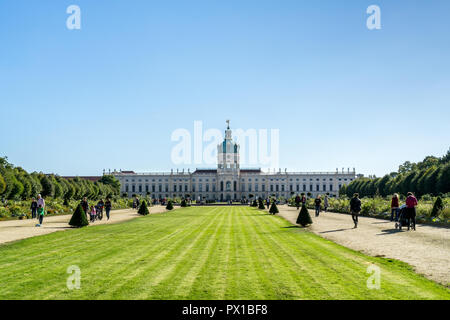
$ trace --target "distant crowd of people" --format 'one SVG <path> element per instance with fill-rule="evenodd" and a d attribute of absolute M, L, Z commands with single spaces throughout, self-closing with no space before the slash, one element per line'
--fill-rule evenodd
<path fill-rule="evenodd" d="M 400 199 L 398 193 L 394 194 L 391 200 L 391 216 L 389 220 L 399 222 L 407 226 L 408 230 L 412 229 L 416 230 L 416 207 L 418 203 L 417 199 L 412 192 L 408 192 L 405 204 L 400 205 Z M 85 196 L 80 203 L 84 211 L 89 217 L 91 222 L 102 219 L 103 215 L 105 209 L 107 220 L 109 220 L 112 207 L 112 202 L 108 197 L 105 202 L 101 198 L 96 205 L 90 205 Z M 42 227 L 45 211 L 45 201 L 40 193 L 36 198 L 32 199 L 30 210 L 33 219 L 38 219 L 37 227 Z M 354 228 L 358 227 L 358 220 L 361 210 L 361 201 L 358 193 L 355 193 L 350 201 L 350 210 L 352 219 L 354 224 Z M 306 205 L 307 199 L 306 195 L 302 193 L 301 195 L 297 195 L 294 200 L 297 210 L 303 205 Z M 315 216 L 319 217 L 322 207 L 322 198 L 319 194 L 314 200 Z M 151 200 L 153 205 L 159 204 L 164 205 L 168 202 L 165 198 L 163 199 L 155 199 Z M 133 200 L 133 209 L 138 210 L 141 203 L 137 195 Z M 329 205 L 329 200 L 328 195 L 325 195 L 323 202 L 324 211 L 327 212 Z M 271 201 L 268 197 L 263 201 L 269 210 Z M 242 199 L 240 203 L 249 203 L 247 199 Z M 230 199 L 229 204 L 233 204 Z"/>
<path fill-rule="evenodd" d="M 93 222 L 97 220 L 101 220 L 103 216 L 103 210 L 105 210 L 108 221 L 110 218 L 110 214 L 112 207 L 112 203 L 109 197 L 104 202 L 102 198 L 96 205 L 90 205 L 86 197 L 85 197 L 80 201 L 81 206 L 87 217 L 89 216 L 90 221 Z M 32 219 L 38 219 L 38 223 L 36 225 L 37 228 L 42 226 L 45 213 L 45 201 L 41 195 L 42 194 L 38 194 L 37 199 L 32 197 L 31 205 L 30 207 Z"/>

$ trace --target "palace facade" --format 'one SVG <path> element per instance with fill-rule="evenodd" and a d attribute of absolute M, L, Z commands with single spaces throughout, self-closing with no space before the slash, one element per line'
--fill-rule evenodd
<path fill-rule="evenodd" d="M 154 172 L 146 173 L 137 173 L 133 171 L 115 171 L 111 173 L 121 182 L 121 194 L 126 194 L 130 197 L 134 194 L 144 196 L 149 194 L 152 199 L 175 198 L 190 198 L 194 200 L 238 201 L 244 198 L 248 200 L 251 196 L 266 198 L 271 196 L 288 198 L 296 194 L 309 193 L 313 196 L 327 193 L 331 196 L 338 196 L 340 188 L 354 180 L 356 176 L 355 170 L 328 172 L 290 172 L 286 171 L 270 172 L 264 172 L 260 169 L 241 169 L 239 163 L 239 145 L 232 140 L 232 132 L 228 124 L 223 142 L 218 145 L 217 169 L 197 169 L 193 172 L 188 171 L 182 171 L 159 173 Z"/>

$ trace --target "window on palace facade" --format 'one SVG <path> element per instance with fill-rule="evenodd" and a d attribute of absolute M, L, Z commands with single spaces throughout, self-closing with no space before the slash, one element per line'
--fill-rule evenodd
<path fill-rule="evenodd" d="M 313 191 L 313 185 L 310 185 L 310 191 Z"/>
<path fill-rule="evenodd" d="M 162 185 L 160 184 L 159 183 L 158 188 L 159 192 L 162 192 Z"/>
<path fill-rule="evenodd" d="M 285 190 L 285 185 L 281 185 L 281 191 L 284 192 Z"/>
<path fill-rule="evenodd" d="M 251 184 L 249 184 L 248 187 L 248 192 L 251 192 L 252 191 Z"/>
<path fill-rule="evenodd" d="M 149 192 L 149 185 L 147 185 L 145 186 L 146 192 Z"/>
<path fill-rule="evenodd" d="M 270 191 L 273 192 L 273 185 L 270 185 Z"/>
<path fill-rule="evenodd" d="M 169 192 L 169 186 L 167 183 L 165 186 L 165 192 Z"/>
<path fill-rule="evenodd" d="M 318 185 L 316 185 L 316 191 L 320 191 L 320 186 Z"/>
<path fill-rule="evenodd" d="M 215 192 L 216 192 L 216 186 L 214 183 L 212 186 L 212 191 Z"/>
<path fill-rule="evenodd" d="M 203 184 L 200 183 L 199 186 L 199 192 L 200 192 L 204 191 L 202 189 Z"/>
<path fill-rule="evenodd" d="M 237 191 L 237 183 L 235 180 L 233 183 L 233 191 Z"/>
<path fill-rule="evenodd" d="M 323 191 L 326 191 L 326 185 L 324 183 L 323 187 Z"/>
<path fill-rule="evenodd" d="M 306 185 L 304 183 L 303 187 L 303 191 L 306 191 Z"/>
<path fill-rule="evenodd" d="M 258 184 L 255 184 L 255 191 L 258 192 L 259 191 L 258 188 Z"/>
<path fill-rule="evenodd" d="M 277 183 L 276 188 L 276 192 L 279 192 L 279 185 Z"/>
<path fill-rule="evenodd" d="M 128 192 L 129 192 L 129 187 L 127 184 L 125 187 L 125 191 Z"/>
<path fill-rule="evenodd" d="M 265 192 L 265 185 L 263 183 L 262 187 L 262 191 Z"/>
<path fill-rule="evenodd" d="M 333 185 L 331 183 L 330 186 L 329 191 L 333 191 Z"/>
<path fill-rule="evenodd" d="M 176 192 L 177 190 L 177 186 L 175 185 L 173 185 L 173 192 Z"/>
<path fill-rule="evenodd" d="M 132 185 L 132 192 L 135 192 L 135 185 Z"/>
<path fill-rule="evenodd" d="M 209 192 L 209 184 L 206 184 L 206 192 Z"/>
<path fill-rule="evenodd" d="M 185 188 L 185 192 L 188 192 L 188 185 L 186 183 Z"/>
<path fill-rule="evenodd" d="M 220 183 L 220 190 L 221 192 L 224 191 L 224 185 L 222 180 Z"/>

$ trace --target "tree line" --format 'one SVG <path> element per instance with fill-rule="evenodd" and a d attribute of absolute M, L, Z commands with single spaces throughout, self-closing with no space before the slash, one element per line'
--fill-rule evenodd
<path fill-rule="evenodd" d="M 405 195 L 409 192 L 413 192 L 416 196 L 420 197 L 424 195 L 432 195 L 436 196 L 442 194 L 450 193 L 450 148 L 446 155 L 442 157 L 427 156 L 422 162 L 414 163 L 407 161 L 399 167 L 398 171 L 391 173 L 379 178 L 375 177 L 370 178 L 364 177 L 356 179 L 346 186 L 343 186 L 340 190 L 340 195 L 346 195 L 350 198 L 354 193 L 358 193 L 363 197 L 367 197 L 380 196 L 385 197 L 394 193 Z"/>
<path fill-rule="evenodd" d="M 77 177 L 72 179 L 68 179 L 52 174 L 36 173 L 38 172 L 29 173 L 20 167 L 16 167 L 7 161 L 6 157 L 0 157 L 0 198 L 10 200 L 27 200 L 40 194 L 44 197 L 59 198 L 67 201 L 73 199 L 78 200 L 84 197 L 91 199 L 96 199 L 104 197 L 114 197 L 120 194 L 120 182 L 112 176 L 104 175 L 100 180 L 95 182 Z"/>

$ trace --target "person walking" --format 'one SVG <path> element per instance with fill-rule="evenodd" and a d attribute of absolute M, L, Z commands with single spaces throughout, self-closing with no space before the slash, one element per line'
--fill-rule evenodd
<path fill-rule="evenodd" d="M 321 197 L 322 196 L 318 195 L 315 200 L 314 202 L 315 204 L 315 216 L 318 217 L 321 209 L 321 201 L 322 203 Z"/>
<path fill-rule="evenodd" d="M 84 197 L 81 202 L 82 209 L 83 209 L 86 215 L 86 218 L 89 213 L 89 205 L 88 201 L 86 197 Z"/>
<path fill-rule="evenodd" d="M 38 218 L 37 213 L 38 205 L 36 200 L 34 199 L 36 198 L 32 198 L 31 206 L 30 206 L 32 217 L 33 218 L 31 219 Z"/>
<path fill-rule="evenodd" d="M 112 204 L 109 198 L 107 198 L 105 204 L 105 208 L 107 219 L 108 221 L 110 218 L 110 213 L 112 206 Z"/>
<path fill-rule="evenodd" d="M 95 222 L 96 218 L 96 210 L 94 206 L 92 205 L 91 205 L 89 213 L 90 215 L 90 220 L 91 222 Z"/>
<path fill-rule="evenodd" d="M 103 215 L 103 211 L 105 204 L 103 200 L 104 199 L 100 199 L 97 204 L 97 207 L 99 211 L 97 217 L 100 220 L 102 220 Z"/>
<path fill-rule="evenodd" d="M 412 192 L 408 192 L 407 194 L 406 205 L 406 215 L 409 222 L 408 225 L 408 232 L 410 229 L 410 225 L 414 231 L 415 229 L 416 231 L 416 207 L 418 203 L 418 202 L 416 198 Z"/>
<path fill-rule="evenodd" d="M 138 197 L 136 196 L 135 200 L 136 204 L 136 208 L 138 211 L 140 203 L 140 202 Z"/>
<path fill-rule="evenodd" d="M 302 205 L 306 205 L 307 199 L 305 194 L 303 192 L 301 195 L 301 201 Z"/>
<path fill-rule="evenodd" d="M 301 200 L 299 195 L 297 193 L 297 196 L 295 198 L 295 202 L 297 210 L 299 210 L 300 206 L 300 204 Z"/>
<path fill-rule="evenodd" d="M 324 210 L 326 213 L 329 206 L 329 202 L 328 195 L 325 195 L 324 200 Z"/>
<path fill-rule="evenodd" d="M 38 208 L 40 204 L 41 206 L 45 211 L 45 201 L 42 197 L 41 194 L 38 194 L 37 198 L 37 202 Z"/>
<path fill-rule="evenodd" d="M 351 211 L 352 219 L 354 223 L 354 228 L 357 228 L 358 222 L 358 217 L 361 210 L 361 201 L 359 198 L 359 194 L 357 193 L 356 192 L 350 202 L 350 207 Z"/>
<path fill-rule="evenodd" d="M 40 205 L 39 203 L 37 211 L 39 222 L 36 226 L 39 227 L 41 227 L 43 222 L 44 212 L 44 208 L 41 203 Z"/>
<path fill-rule="evenodd" d="M 397 193 L 395 193 L 392 198 L 391 201 L 391 217 L 390 221 L 398 221 L 399 203 L 399 198 Z"/>

